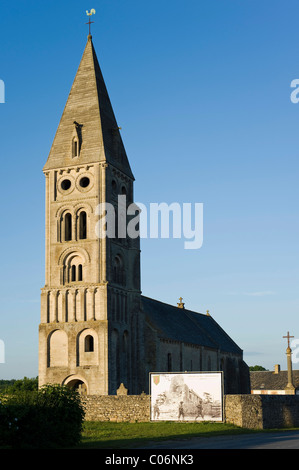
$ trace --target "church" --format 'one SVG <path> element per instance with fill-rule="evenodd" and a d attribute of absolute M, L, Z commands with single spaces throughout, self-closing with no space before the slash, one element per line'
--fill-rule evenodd
<path fill-rule="evenodd" d="M 140 237 L 107 237 L 99 237 L 95 229 L 99 220 L 98 206 L 107 203 L 113 205 L 117 216 L 119 195 L 126 196 L 126 204 L 134 204 L 134 178 L 95 51 L 90 33 L 44 168 L 45 184 L 45 284 L 41 291 L 41 316 L 39 328 L 39 386 L 52 383 L 78 388 L 87 395 L 114 395 L 122 383 L 131 395 L 149 392 L 149 372 L 223 371 L 224 394 L 250 393 L 248 365 L 243 361 L 243 351 L 208 313 L 203 314 L 187 310 L 181 299 L 177 305 L 171 305 L 143 296 L 141 290 L 140 255 Z"/>

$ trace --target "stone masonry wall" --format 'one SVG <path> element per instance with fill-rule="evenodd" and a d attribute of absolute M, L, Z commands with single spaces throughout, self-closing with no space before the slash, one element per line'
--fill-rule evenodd
<path fill-rule="evenodd" d="M 231 423 L 244 428 L 255 429 L 265 429 L 289 427 L 299 427 L 299 396 L 265 395 L 249 395 L 224 395 L 224 414 L 225 422 Z M 147 422 L 150 421 L 150 395 L 135 395 L 86 396 L 81 398 L 85 409 L 85 421 Z"/>
<path fill-rule="evenodd" d="M 119 396 L 115 395 L 103 396 L 86 396 L 82 398 L 85 411 L 85 421 L 124 421 L 135 422 L 150 421 L 150 395 L 129 395 Z"/>
<path fill-rule="evenodd" d="M 295 395 L 226 395 L 224 398 L 224 405 L 226 422 L 232 423 L 244 428 L 265 429 L 291 427 L 299 427 L 299 396 Z"/>

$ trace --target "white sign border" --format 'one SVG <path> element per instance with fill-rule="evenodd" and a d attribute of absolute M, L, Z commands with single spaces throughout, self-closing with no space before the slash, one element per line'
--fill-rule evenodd
<path fill-rule="evenodd" d="M 149 372 L 149 380 L 150 402 L 150 422 L 164 422 L 168 421 L 177 422 L 181 422 L 178 420 L 171 420 L 167 419 L 163 420 L 152 419 L 152 412 L 153 408 L 152 397 L 152 376 L 157 375 L 198 375 L 205 375 L 220 374 L 221 380 L 221 394 L 220 392 L 221 400 L 221 420 L 206 420 L 210 422 L 223 423 L 225 422 L 224 415 L 224 384 L 223 371 L 215 371 L 186 371 L 182 372 L 182 371 L 177 372 L 173 371 L 169 372 L 165 371 L 161 372 Z M 200 423 L 205 421 L 187 420 L 186 419 L 185 423 L 196 423 L 194 422 Z"/>

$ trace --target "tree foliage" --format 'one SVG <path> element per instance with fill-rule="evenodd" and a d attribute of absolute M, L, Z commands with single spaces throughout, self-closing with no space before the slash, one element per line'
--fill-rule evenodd
<path fill-rule="evenodd" d="M 25 377 L 22 379 L 0 380 L 0 392 L 10 393 L 14 393 L 18 391 L 25 390 L 31 391 L 39 389 L 38 388 L 38 377 L 34 378 L 29 378 Z"/>
<path fill-rule="evenodd" d="M 1 395 L 0 412 L 0 445 L 17 448 L 53 448 L 72 447 L 80 442 L 82 428 L 84 417 L 84 412 L 79 393 L 65 386 L 53 385 L 47 385 L 36 391 L 20 390 L 12 394 Z"/>
<path fill-rule="evenodd" d="M 264 366 L 257 365 L 253 366 L 250 366 L 249 369 L 251 371 L 265 371 L 268 370 L 263 367 Z"/>

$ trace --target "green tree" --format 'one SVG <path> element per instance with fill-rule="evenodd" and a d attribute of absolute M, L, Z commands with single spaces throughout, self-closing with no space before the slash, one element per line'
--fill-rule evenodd
<path fill-rule="evenodd" d="M 84 416 L 84 410 L 80 396 L 77 392 L 65 386 L 55 385 L 47 385 L 37 390 L 21 390 L 0 396 L 0 446 L 9 446 L 15 448 L 56 448 L 71 447 L 76 445 L 80 442 Z"/>
<path fill-rule="evenodd" d="M 13 379 L 9 379 L 11 380 L 5 379 L 1 379 L 0 382 L 0 393 L 3 392 L 7 392 L 14 383 L 17 380 Z"/>
<path fill-rule="evenodd" d="M 263 367 L 264 366 L 257 365 L 253 366 L 250 366 L 249 369 L 251 371 L 265 371 L 268 370 Z"/>
<path fill-rule="evenodd" d="M 20 391 L 36 391 L 38 388 L 38 377 L 34 378 L 29 378 L 25 377 L 22 379 L 0 380 L 0 392 L 10 393 L 14 393 Z"/>
<path fill-rule="evenodd" d="M 25 377 L 22 379 L 16 380 L 12 385 L 9 390 L 14 393 L 14 392 L 23 391 L 36 391 L 38 388 L 38 378 L 29 378 Z"/>

